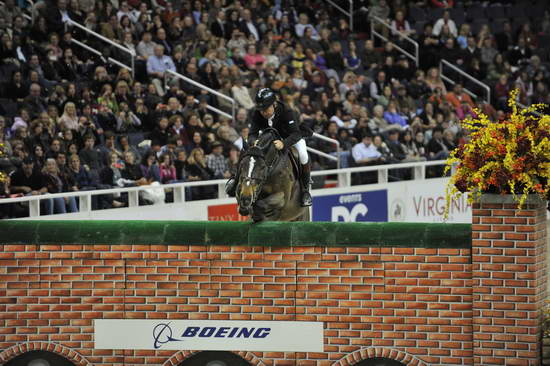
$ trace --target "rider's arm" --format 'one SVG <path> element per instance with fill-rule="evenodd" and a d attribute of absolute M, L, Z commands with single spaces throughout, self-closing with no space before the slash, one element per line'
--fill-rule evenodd
<path fill-rule="evenodd" d="M 258 116 L 257 118 L 255 111 L 254 113 L 250 119 L 251 123 L 250 124 L 250 129 L 247 141 L 246 141 L 248 146 L 251 146 L 253 142 L 257 139 L 260 131 L 260 125 L 257 121 Z"/>
<path fill-rule="evenodd" d="M 292 112 L 288 111 L 286 116 L 286 120 L 288 121 L 287 129 L 289 136 L 283 140 L 284 146 L 285 148 L 289 148 L 298 142 L 302 137 L 301 131 L 298 126 L 298 120 Z"/>

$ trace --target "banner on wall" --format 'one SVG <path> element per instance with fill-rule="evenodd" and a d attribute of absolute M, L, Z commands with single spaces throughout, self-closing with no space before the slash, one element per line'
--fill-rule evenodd
<path fill-rule="evenodd" d="M 389 187 L 388 192 L 389 199 L 388 203 L 389 217 L 389 222 L 425 222 L 429 223 L 444 222 L 444 215 L 446 203 L 445 189 L 448 179 L 443 178 L 441 179 L 426 180 L 421 182 L 407 182 Z M 471 217 L 472 213 L 471 206 L 467 201 L 468 195 L 464 195 L 452 201 L 449 209 L 449 213 L 446 222 L 451 223 L 471 223 Z"/>
<path fill-rule="evenodd" d="M 238 350 L 247 351 L 298 352 L 323 352 L 323 322 L 263 321 L 229 321 L 207 320 L 172 320 L 94 319 L 94 336 L 96 349 L 162 350 L 201 350 L 224 351 Z"/>
<path fill-rule="evenodd" d="M 388 197 L 387 190 L 378 190 L 319 196 L 313 196 L 313 221 L 354 222 L 368 221 L 373 222 L 384 222 L 388 221 Z"/>
<path fill-rule="evenodd" d="M 208 205 L 208 221 L 247 221 L 249 216 L 243 216 L 238 213 L 238 206 L 235 202 L 231 204 L 213 205 Z"/>

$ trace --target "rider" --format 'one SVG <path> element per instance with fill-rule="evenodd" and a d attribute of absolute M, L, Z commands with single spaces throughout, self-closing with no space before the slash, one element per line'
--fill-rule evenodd
<path fill-rule="evenodd" d="M 302 167 L 301 185 L 302 189 L 302 193 L 301 202 L 303 207 L 312 205 L 312 199 L 309 189 L 311 167 L 310 169 L 309 158 L 306 144 L 293 112 L 288 107 L 278 100 L 274 92 L 268 88 L 262 88 L 257 93 L 255 99 L 256 103 L 256 107 L 251 116 L 251 126 L 248 141 L 249 146 L 252 146 L 254 141 L 262 130 L 266 128 L 271 127 L 277 130 L 283 140 L 275 140 L 273 143 L 278 150 L 288 149 L 292 146 L 296 147 Z M 226 193 L 232 197 L 235 193 L 238 180 L 238 176 L 229 179 L 226 186 Z"/>

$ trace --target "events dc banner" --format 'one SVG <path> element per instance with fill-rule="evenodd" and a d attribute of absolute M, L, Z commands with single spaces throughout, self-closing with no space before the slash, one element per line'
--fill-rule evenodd
<path fill-rule="evenodd" d="M 320 196 L 313 196 L 313 221 L 354 222 L 360 222 L 364 221 L 373 222 L 388 222 L 388 194 L 386 189 L 366 192 L 358 192 L 343 194 Z"/>

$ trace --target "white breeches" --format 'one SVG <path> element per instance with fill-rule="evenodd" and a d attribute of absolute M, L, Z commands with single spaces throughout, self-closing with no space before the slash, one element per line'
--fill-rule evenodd
<path fill-rule="evenodd" d="M 297 143 L 293 145 L 297 150 L 299 157 L 300 163 L 303 165 L 308 163 L 309 159 L 306 143 L 304 139 L 300 139 Z"/>

